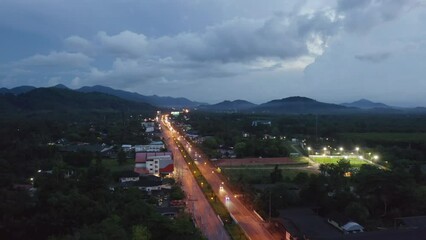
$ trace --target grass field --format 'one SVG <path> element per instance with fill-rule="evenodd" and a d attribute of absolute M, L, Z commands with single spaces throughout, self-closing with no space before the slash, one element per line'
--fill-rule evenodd
<path fill-rule="evenodd" d="M 314 161 L 320 164 L 329 164 L 333 163 L 335 164 L 344 157 L 329 157 L 323 156 L 325 157 L 316 157 L 310 158 Z M 358 158 L 350 158 L 346 159 L 349 160 L 351 165 L 354 167 L 359 167 L 364 164 L 370 164 L 366 161 L 362 160 Z"/>
<path fill-rule="evenodd" d="M 248 183 L 257 184 L 270 183 L 270 173 L 274 170 L 274 166 L 269 167 L 261 166 L 252 166 L 250 167 L 242 167 L 226 168 L 222 168 L 223 173 L 228 177 L 229 177 L 230 181 L 234 183 L 242 181 Z M 293 179 L 297 174 L 301 172 L 314 173 L 314 171 L 299 169 L 288 169 L 281 167 L 280 168 L 282 171 L 282 175 L 284 179 L 286 178 Z"/>

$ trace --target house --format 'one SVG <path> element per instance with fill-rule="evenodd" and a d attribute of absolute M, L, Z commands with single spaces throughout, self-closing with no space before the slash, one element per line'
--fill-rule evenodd
<path fill-rule="evenodd" d="M 357 233 L 364 232 L 364 227 L 363 227 L 359 224 L 351 220 L 345 216 L 337 213 L 333 213 L 328 216 L 328 217 L 327 221 L 332 225 L 339 229 L 345 234 Z"/>
<path fill-rule="evenodd" d="M 123 144 L 121 147 L 124 152 L 128 152 L 131 151 L 132 147 L 132 145 L 128 144 Z"/>
<path fill-rule="evenodd" d="M 140 174 L 151 175 L 155 175 L 157 176 L 170 174 L 174 172 L 173 156 L 171 152 L 137 152 L 135 159 L 135 167 L 134 171 Z"/>
<path fill-rule="evenodd" d="M 279 210 L 279 217 L 276 222 L 275 225 L 279 228 L 284 232 L 284 239 L 288 240 L 311 239 L 328 239 L 339 238 L 344 235 L 335 228 L 329 225 L 326 220 L 321 217 L 315 213 L 309 208 L 294 208 L 290 209 Z"/>
<path fill-rule="evenodd" d="M 411 216 L 413 217 L 408 217 L 396 218 L 395 221 L 395 225 L 397 228 L 412 229 L 422 228 L 426 228 L 426 216 Z"/>
<path fill-rule="evenodd" d="M 178 215 L 182 208 L 180 207 L 176 207 L 173 206 L 169 207 L 163 207 L 157 208 L 157 212 L 158 212 L 163 216 L 164 216 L 168 217 L 172 219 L 176 217 Z"/>
<path fill-rule="evenodd" d="M 161 141 L 154 141 L 147 145 L 135 145 L 135 152 L 159 152 L 165 149 L 164 143 Z"/>
<path fill-rule="evenodd" d="M 106 146 L 108 147 L 104 147 L 100 152 L 101 156 L 103 157 L 107 157 L 111 158 L 115 156 L 116 156 L 116 152 L 114 148 L 114 146 Z"/>
<path fill-rule="evenodd" d="M 263 125 L 267 126 L 271 126 L 271 121 L 269 120 L 255 120 L 253 121 L 252 122 L 252 126 L 259 126 Z"/>
<path fill-rule="evenodd" d="M 145 127 L 145 132 L 148 133 L 154 132 L 155 128 L 155 122 L 151 121 L 144 121 L 146 122 L 142 122 L 142 124 L 141 124 L 144 129 Z"/>
<path fill-rule="evenodd" d="M 164 186 L 162 181 L 160 177 L 152 176 L 142 176 L 136 181 L 131 181 L 121 182 L 117 185 L 118 187 L 126 189 L 131 188 L 136 188 L 143 191 L 149 192 L 162 190 Z M 114 190 L 114 186 L 110 189 Z"/>
<path fill-rule="evenodd" d="M 123 183 L 124 182 L 134 182 L 139 181 L 140 177 L 141 176 L 137 173 L 133 171 L 124 171 L 120 173 L 119 182 Z"/>

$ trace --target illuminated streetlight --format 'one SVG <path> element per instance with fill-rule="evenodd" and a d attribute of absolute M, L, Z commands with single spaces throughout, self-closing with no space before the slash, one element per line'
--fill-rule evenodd
<path fill-rule="evenodd" d="M 325 147 L 322 149 L 325 151 L 328 149 Z"/>
<path fill-rule="evenodd" d="M 339 151 L 343 151 L 344 149 L 345 148 L 341 147 L 340 146 Z"/>
<path fill-rule="evenodd" d="M 360 149 L 361 148 L 357 147 L 354 149 L 358 152 Z"/>
<path fill-rule="evenodd" d="M 312 150 L 311 147 L 307 147 L 307 150 L 310 151 Z"/>
<path fill-rule="evenodd" d="M 378 160 L 379 158 L 379 156 L 377 155 L 375 155 L 373 156 L 374 160 Z"/>

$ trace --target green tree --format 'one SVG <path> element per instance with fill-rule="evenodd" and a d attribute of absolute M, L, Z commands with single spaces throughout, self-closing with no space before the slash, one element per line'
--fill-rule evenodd
<path fill-rule="evenodd" d="M 151 234 L 148 228 L 144 226 L 141 225 L 137 225 L 132 228 L 132 240 L 150 240 L 151 238 Z"/>
<path fill-rule="evenodd" d="M 367 219 L 369 216 L 369 212 L 367 208 L 360 203 L 356 202 L 350 202 L 345 209 L 345 214 L 349 217 L 361 223 L 364 223 Z"/>
<path fill-rule="evenodd" d="M 237 142 L 239 143 L 235 144 L 234 149 L 235 152 L 238 158 L 239 158 L 243 157 L 247 155 L 247 144 L 244 142 Z"/>
<path fill-rule="evenodd" d="M 126 163 L 126 154 L 121 148 L 117 154 L 117 160 L 119 165 L 122 165 Z"/>
<path fill-rule="evenodd" d="M 282 171 L 283 170 L 279 169 L 278 165 L 275 165 L 274 169 L 270 174 L 271 182 L 274 183 L 278 182 L 282 180 Z"/>

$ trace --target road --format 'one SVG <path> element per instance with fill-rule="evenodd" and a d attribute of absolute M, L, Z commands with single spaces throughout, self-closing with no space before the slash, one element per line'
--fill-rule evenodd
<path fill-rule="evenodd" d="M 268 240 L 273 239 L 280 239 L 279 235 L 276 234 L 272 235 L 267 228 L 268 224 L 263 221 L 254 211 L 250 210 L 238 199 L 237 194 L 232 192 L 230 188 L 224 183 L 223 178 L 215 169 L 215 168 L 204 154 L 200 154 L 201 152 L 199 149 L 195 149 L 195 146 L 191 146 L 184 137 L 179 136 L 179 133 L 175 131 L 173 134 L 186 149 L 193 159 L 197 159 L 198 168 L 212 188 L 216 194 L 227 208 L 233 217 L 241 227 L 248 237 L 253 240 L 262 239 Z M 229 200 L 225 199 L 228 195 Z M 189 176 L 185 177 L 189 179 Z"/>
<path fill-rule="evenodd" d="M 175 172 L 178 177 L 187 196 L 187 206 L 193 217 L 197 225 L 205 236 L 209 239 L 214 240 L 225 240 L 230 239 L 224 227 L 201 190 L 193 176 L 189 171 L 188 167 L 181 153 L 178 149 L 175 142 L 173 140 L 172 134 L 166 127 L 162 126 L 163 136 L 169 150 L 173 153 Z"/>

